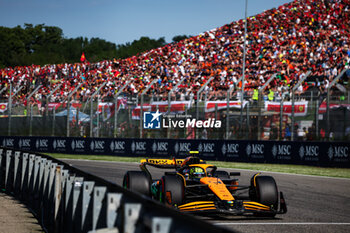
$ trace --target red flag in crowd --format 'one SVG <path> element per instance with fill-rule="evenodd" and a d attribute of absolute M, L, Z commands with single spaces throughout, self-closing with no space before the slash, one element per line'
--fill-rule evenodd
<path fill-rule="evenodd" d="M 83 62 L 86 60 L 84 52 L 83 52 L 81 56 L 80 61 Z"/>
<path fill-rule="evenodd" d="M 7 109 L 7 103 L 0 103 L 0 112 L 2 113 L 6 111 Z"/>

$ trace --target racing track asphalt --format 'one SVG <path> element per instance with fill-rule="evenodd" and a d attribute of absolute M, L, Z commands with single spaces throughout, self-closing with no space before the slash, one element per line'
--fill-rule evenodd
<path fill-rule="evenodd" d="M 310 176 L 263 172 L 261 173 L 275 177 L 279 190 L 283 192 L 287 204 L 288 210 L 287 214 L 283 215 L 278 215 L 273 219 L 259 219 L 251 217 L 241 217 L 237 216 L 209 218 L 210 217 L 200 217 L 200 218 L 222 227 L 241 232 L 255 233 L 260 232 L 310 232 L 314 233 L 319 232 L 350 232 L 350 179 L 334 178 Z M 139 170 L 138 163 L 125 163 L 96 161 L 76 160 L 64 160 L 68 163 L 80 169 L 121 185 L 123 177 L 126 171 L 131 170 Z M 240 171 L 241 175 L 239 179 L 241 185 L 249 185 L 250 178 L 257 172 L 255 171 L 228 169 L 219 169 L 230 171 Z M 165 171 L 152 168 L 151 171 L 155 178 L 159 178 Z"/>

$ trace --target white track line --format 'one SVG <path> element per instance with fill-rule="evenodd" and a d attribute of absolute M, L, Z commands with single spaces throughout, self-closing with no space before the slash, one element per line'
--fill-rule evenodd
<path fill-rule="evenodd" d="M 269 171 L 253 170 L 247 169 L 229 168 L 223 168 L 221 169 L 233 170 L 238 171 L 236 170 L 242 171 L 261 172 L 265 173 L 280 174 L 287 175 L 300 176 L 317 178 L 336 179 L 345 180 L 350 181 L 350 178 L 333 177 L 325 176 L 308 175 L 302 174 L 289 173 L 277 172 Z M 63 160 L 68 160 L 79 161 L 98 162 L 102 162 L 107 163 L 105 162 L 112 163 L 123 163 L 136 164 L 140 164 L 137 162 L 124 162 L 112 161 L 96 160 L 78 159 L 60 159 Z"/>
<path fill-rule="evenodd" d="M 324 222 L 279 222 L 281 223 L 275 222 L 277 223 L 269 222 L 253 222 L 248 223 L 242 222 L 223 222 L 215 223 L 215 222 L 211 224 L 218 225 L 349 225 L 350 227 L 350 223 L 346 223 Z"/>

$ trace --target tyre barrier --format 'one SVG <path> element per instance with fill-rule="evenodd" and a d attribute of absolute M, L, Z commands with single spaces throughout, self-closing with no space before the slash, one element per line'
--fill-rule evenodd
<path fill-rule="evenodd" d="M 123 232 L 127 233 L 140 232 L 164 233 L 173 232 L 187 232 L 191 233 L 200 232 L 233 232 L 213 225 L 189 215 L 167 207 L 144 196 L 139 195 L 108 181 L 75 168 L 64 162 L 43 154 L 0 147 L 0 190 L 14 196 L 26 205 L 38 220 L 46 232 L 72 232 L 76 233 L 83 232 L 95 232 L 114 233 Z"/>

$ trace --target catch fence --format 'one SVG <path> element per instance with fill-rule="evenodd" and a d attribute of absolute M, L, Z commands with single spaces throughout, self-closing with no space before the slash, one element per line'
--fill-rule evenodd
<path fill-rule="evenodd" d="M 233 85 L 226 91 L 213 91 L 206 87 L 213 79 L 209 79 L 195 94 L 177 85 L 167 93 L 158 93 L 152 86 L 156 79 L 147 86 L 141 93 L 133 95 L 126 94 L 124 90 L 129 81 L 111 97 L 103 97 L 99 94 L 103 84 L 92 94 L 77 100 L 74 96 L 75 91 L 79 89 L 80 85 L 63 100 L 58 100 L 53 97 L 59 86 L 48 96 L 40 102 L 30 101 L 30 97 L 41 87 L 39 86 L 27 97 L 28 101 L 19 100 L 11 88 L 12 97 L 0 98 L 0 135 L 7 136 L 48 136 L 122 138 L 161 138 L 184 139 L 219 139 L 242 140 L 317 141 L 350 141 L 350 91 L 348 82 L 336 82 L 345 74 L 345 70 L 324 89 L 311 81 L 307 91 L 300 92 L 298 87 L 307 80 L 302 80 L 291 89 L 275 88 L 268 88 L 269 81 L 263 87 L 242 93 L 237 85 Z M 148 119 L 150 112 L 154 113 L 158 111 L 161 115 L 155 119 Z M 3 88 L 2 93 L 10 90 Z"/>

